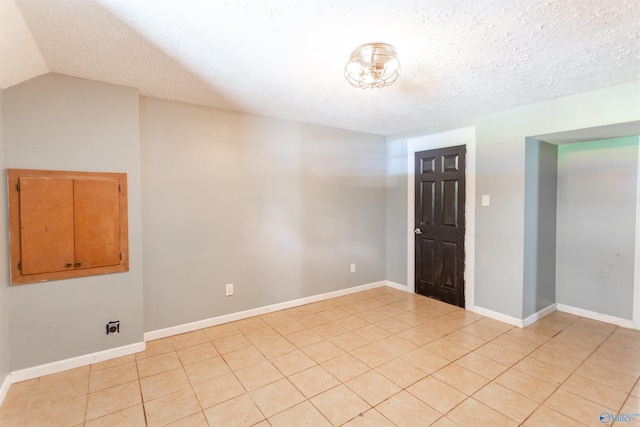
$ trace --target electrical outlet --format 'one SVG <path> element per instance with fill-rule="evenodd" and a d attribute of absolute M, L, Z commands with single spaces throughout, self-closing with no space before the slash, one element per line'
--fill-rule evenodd
<path fill-rule="evenodd" d="M 356 271 L 356 263 L 351 263 L 350 267 L 350 271 L 351 273 L 355 273 Z"/>
<path fill-rule="evenodd" d="M 111 321 L 106 324 L 106 335 L 117 334 L 119 334 L 120 325 L 120 321 Z"/>
<path fill-rule="evenodd" d="M 233 284 L 226 284 L 226 296 L 232 296 L 234 292 L 233 288 Z"/>

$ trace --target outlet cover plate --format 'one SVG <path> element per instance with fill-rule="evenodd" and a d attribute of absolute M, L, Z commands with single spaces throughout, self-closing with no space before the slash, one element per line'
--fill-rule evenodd
<path fill-rule="evenodd" d="M 120 325 L 120 321 L 111 321 L 106 324 L 106 335 L 117 334 L 119 334 Z"/>

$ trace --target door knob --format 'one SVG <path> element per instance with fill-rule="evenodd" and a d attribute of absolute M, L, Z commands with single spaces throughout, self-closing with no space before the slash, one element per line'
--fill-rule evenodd
<path fill-rule="evenodd" d="M 417 236 L 418 235 L 422 234 L 422 230 L 421 232 L 420 228 L 415 228 L 414 232 Z"/>

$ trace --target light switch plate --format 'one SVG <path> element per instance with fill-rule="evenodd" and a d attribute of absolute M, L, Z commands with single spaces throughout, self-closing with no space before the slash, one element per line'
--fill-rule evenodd
<path fill-rule="evenodd" d="M 482 195 L 482 206 L 490 206 L 490 196 L 488 195 Z"/>

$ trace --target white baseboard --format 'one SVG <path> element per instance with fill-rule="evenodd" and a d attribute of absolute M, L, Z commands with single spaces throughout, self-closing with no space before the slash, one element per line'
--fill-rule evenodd
<path fill-rule="evenodd" d="M 407 291 L 407 286 L 384 280 L 363 285 L 275 304 L 195 322 L 149 332 L 144 334 L 144 342 L 136 343 L 112 349 L 71 358 L 46 364 L 14 371 L 7 375 L 0 386 L 0 406 L 6 396 L 12 383 L 23 381 L 80 367 L 103 361 L 144 351 L 146 347 L 146 341 L 162 338 L 242 319 L 333 298 L 384 286 L 388 286 L 398 290 Z"/>
<path fill-rule="evenodd" d="M 524 320 L 520 319 L 497 312 L 484 308 L 483 308 L 476 305 L 472 307 L 468 308 L 468 310 L 481 315 L 500 321 L 504 323 L 510 324 L 521 328 L 524 327 Z"/>
<path fill-rule="evenodd" d="M 388 280 L 384 282 L 386 282 L 386 286 L 399 290 L 407 292 L 409 292 L 409 290 L 407 286 L 391 281 Z"/>
<path fill-rule="evenodd" d="M 603 322 L 608 323 L 627 328 L 633 328 L 633 321 L 613 316 L 595 312 L 562 304 L 556 304 L 556 309 L 559 311 L 568 313 L 587 318 Z"/>
<path fill-rule="evenodd" d="M 148 332 L 144 334 L 144 342 L 190 332 L 196 330 L 260 315 L 276 311 L 295 307 L 332 298 L 346 295 L 387 285 L 387 281 L 380 281 L 363 285 L 298 299 L 261 307 L 202 320 Z"/>
<path fill-rule="evenodd" d="M 0 406 L 1 406 L 5 399 L 12 383 L 11 373 L 10 375 L 10 373 L 5 376 L 5 377 L 0 386 Z"/>
<path fill-rule="evenodd" d="M 541 319 L 551 313 L 557 309 L 557 304 L 553 303 L 545 308 L 529 316 L 523 320 L 523 327 L 526 327 Z"/>
<path fill-rule="evenodd" d="M 468 310 L 494 319 L 506 323 L 523 328 L 532 324 L 556 310 L 595 320 L 604 322 L 627 328 L 632 328 L 633 324 L 632 320 L 624 319 L 575 307 L 554 303 L 543 309 L 522 320 L 517 318 L 500 313 L 477 306 L 473 307 L 467 307 Z"/>
<path fill-rule="evenodd" d="M 103 361 L 136 353 L 145 350 L 146 346 L 145 342 L 141 342 L 89 354 L 71 358 L 46 364 L 20 370 L 11 372 L 11 383 L 23 381 L 59 372 L 84 366 Z"/>

